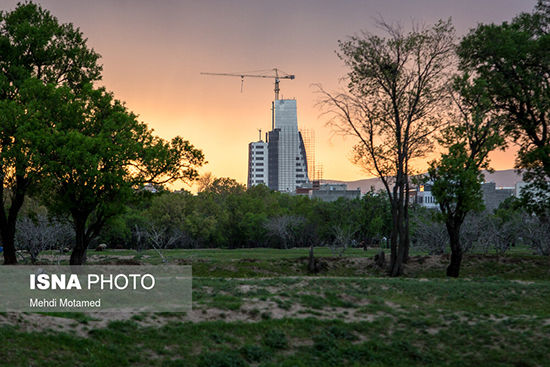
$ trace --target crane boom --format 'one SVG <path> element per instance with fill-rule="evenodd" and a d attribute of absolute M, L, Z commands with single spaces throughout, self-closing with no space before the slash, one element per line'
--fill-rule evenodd
<path fill-rule="evenodd" d="M 275 74 L 274 75 L 254 74 L 249 74 L 241 73 L 243 74 L 235 73 L 221 73 L 201 72 L 200 75 L 223 76 L 233 76 L 240 77 L 243 81 L 245 77 L 266 78 L 275 79 L 274 85 L 275 100 L 279 100 L 279 91 L 280 93 L 279 83 L 281 79 L 288 79 L 292 80 L 295 79 L 295 75 L 285 74 L 279 76 L 279 71 L 276 67 L 273 70 Z"/>

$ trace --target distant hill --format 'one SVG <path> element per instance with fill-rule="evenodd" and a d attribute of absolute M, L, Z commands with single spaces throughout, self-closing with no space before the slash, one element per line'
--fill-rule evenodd
<path fill-rule="evenodd" d="M 484 172 L 486 182 L 494 182 L 497 187 L 514 187 L 516 183 L 522 181 L 521 175 L 518 175 L 514 169 L 495 171 L 493 173 Z M 332 180 L 328 179 L 322 181 L 329 183 L 343 183 L 347 184 L 349 190 L 360 188 L 362 193 L 368 192 L 373 186 L 375 191 L 384 189 L 381 179 L 375 178 L 366 179 L 353 181 L 346 181 Z"/>

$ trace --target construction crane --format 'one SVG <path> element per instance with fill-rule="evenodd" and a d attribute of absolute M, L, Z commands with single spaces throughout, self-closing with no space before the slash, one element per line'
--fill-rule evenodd
<path fill-rule="evenodd" d="M 295 79 L 295 75 L 292 75 L 282 72 L 276 68 L 271 70 L 275 73 L 269 75 L 261 74 L 253 74 L 223 73 L 219 73 L 201 72 L 201 75 L 226 76 L 235 76 L 241 78 L 241 93 L 242 91 L 242 85 L 244 81 L 244 78 L 252 77 L 257 78 L 268 78 L 275 79 L 274 86 L 275 100 L 279 100 L 279 94 L 280 90 L 279 85 L 281 79 L 288 79 L 292 80 Z"/>

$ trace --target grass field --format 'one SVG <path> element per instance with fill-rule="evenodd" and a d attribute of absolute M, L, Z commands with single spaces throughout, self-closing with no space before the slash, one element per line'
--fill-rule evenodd
<path fill-rule="evenodd" d="M 316 255 L 327 264 L 323 272 L 314 276 L 306 275 L 306 249 L 283 250 L 253 249 L 249 250 L 169 250 L 164 256 L 171 263 L 191 264 L 193 268 L 193 310 L 187 313 L 128 314 L 74 313 L 52 314 L 0 314 L 0 366 L 497 366 L 547 366 L 550 352 L 550 259 L 519 251 L 503 257 L 476 254 L 466 257 L 461 279 L 444 278 L 445 257 L 414 254 L 403 278 L 386 278 L 370 259 L 376 251 L 350 250 L 342 257 L 336 257 L 328 249 L 318 249 Z M 154 252 L 111 251 L 90 254 L 91 263 L 159 263 L 160 257 Z"/>

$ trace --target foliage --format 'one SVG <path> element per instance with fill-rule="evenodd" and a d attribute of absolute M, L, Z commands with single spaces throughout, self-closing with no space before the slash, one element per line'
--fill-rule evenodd
<path fill-rule="evenodd" d="M 44 166 L 47 162 L 41 160 L 40 153 L 35 148 L 38 143 L 46 143 L 46 132 L 54 126 L 65 114 L 68 91 L 78 92 L 86 84 L 100 79 L 101 67 L 98 63 L 99 55 L 87 46 L 86 40 L 80 31 L 71 24 L 60 24 L 56 18 L 36 4 L 30 2 L 20 4 L 12 11 L 0 11 L 0 192 L 0 233 L 4 247 L 4 264 L 16 263 L 14 241 L 18 215 L 26 195 L 32 193 L 43 175 Z"/>
<path fill-rule="evenodd" d="M 100 235 L 101 241 L 109 243 L 108 238 L 114 238 L 121 247 L 146 249 L 150 247 L 143 234 L 154 227 L 157 232 L 176 235 L 176 238 L 169 247 L 174 248 L 218 247 L 225 248 L 270 247 L 277 248 L 306 247 L 333 244 L 336 239 L 334 228 L 353 228 L 345 243 L 378 245 L 383 237 L 387 237 L 391 227 L 391 215 L 389 211 L 389 203 L 384 195 L 371 192 L 360 199 L 349 200 L 342 198 L 333 202 L 326 202 L 302 196 L 295 196 L 272 191 L 263 185 L 252 187 L 246 190 L 240 188 L 230 179 L 219 180 L 212 177 L 212 181 L 218 181 L 216 191 L 204 190 L 195 195 L 185 192 L 164 192 L 150 197 L 140 197 L 127 204 L 124 214 L 116 221 L 108 223 Z"/>
<path fill-rule="evenodd" d="M 550 86 L 548 82 L 550 74 L 550 56 L 548 52 L 550 45 L 550 1 L 540 0 L 534 12 L 520 14 L 511 21 L 500 24 L 481 24 L 470 32 L 462 41 L 458 50 L 461 69 L 469 71 L 490 101 L 492 110 L 503 116 L 507 131 L 513 140 L 520 145 L 516 163 L 517 168 L 522 169 L 524 181 L 529 182 L 528 189 L 524 191 L 524 198 L 527 205 L 540 216 L 547 216 L 550 203 L 550 145 Z"/>
<path fill-rule="evenodd" d="M 70 106 L 75 108 L 67 118 L 58 121 L 55 127 L 40 146 L 42 159 L 45 163 L 46 179 L 48 195 L 44 195 L 43 199 L 54 213 L 67 214 L 71 216 L 76 234 L 76 242 L 70 262 L 76 265 L 85 261 L 86 249 L 91 240 L 97 236 L 105 223 L 124 209 L 124 204 L 132 198 L 134 192 L 146 183 L 162 184 L 176 180 L 193 180 L 197 175 L 196 168 L 205 161 L 202 152 L 180 137 L 175 137 L 169 143 L 155 136 L 145 124 L 137 121 L 137 117 L 126 109 L 124 105 L 103 89 L 95 89 L 88 85 L 78 94 L 71 97 Z"/>
<path fill-rule="evenodd" d="M 502 130 L 502 118 L 491 111 L 492 107 L 490 99 L 484 92 L 484 83 L 478 80 L 473 80 L 466 70 L 454 78 L 452 98 L 454 102 L 454 108 L 456 112 L 452 113 L 449 126 L 442 131 L 439 142 L 447 151 L 441 155 L 439 160 L 431 162 L 426 179 L 426 183 L 432 185 L 432 192 L 439 206 L 440 211 L 438 215 L 439 219 L 445 223 L 449 237 L 449 243 L 451 250 L 451 259 L 447 272 L 448 276 L 458 277 L 463 252 L 466 250 L 465 243 L 461 243 L 462 226 L 469 212 L 481 212 L 484 208 L 481 186 L 484 178 L 481 169 L 490 169 L 488 156 L 491 151 L 506 146 L 501 134 Z"/>
<path fill-rule="evenodd" d="M 409 177 L 412 172 L 411 163 L 414 159 L 423 157 L 433 146 L 430 136 L 442 123 L 448 101 L 447 96 L 449 79 L 448 72 L 454 53 L 454 31 L 450 21 L 440 21 L 430 28 L 415 27 L 411 32 L 406 33 L 399 27 L 380 22 L 379 27 L 388 34 L 386 38 L 367 33 L 339 42 L 339 56 L 350 70 L 348 74 L 348 93 L 332 94 L 320 89 L 324 99 L 322 103 L 333 117 L 330 123 L 337 131 L 357 137 L 358 142 L 354 149 L 355 163 L 382 180 L 391 205 L 392 220 L 390 273 L 394 276 L 400 275 L 408 255 L 409 243 L 408 201 Z"/>

